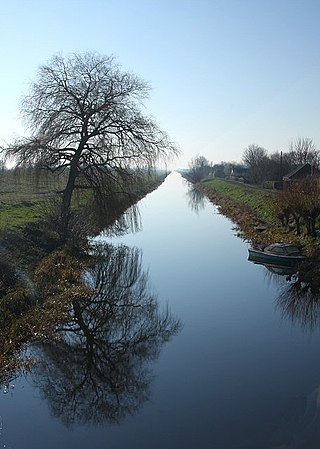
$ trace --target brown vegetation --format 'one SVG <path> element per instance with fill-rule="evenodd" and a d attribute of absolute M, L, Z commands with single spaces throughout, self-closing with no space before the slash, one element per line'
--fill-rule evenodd
<path fill-rule="evenodd" d="M 69 319 L 69 313 L 72 301 L 89 294 L 90 290 L 82 282 L 81 273 L 84 267 L 84 262 L 62 250 L 58 250 L 47 256 L 41 261 L 36 269 L 34 279 L 30 285 L 11 290 L 1 299 L 0 306 L 1 315 L 0 326 L 2 331 L 0 335 L 0 380 L 7 380 L 14 376 L 16 371 L 28 367 L 32 361 L 19 355 L 24 344 L 33 340 L 41 340 L 49 338 L 57 338 L 56 329 L 58 325 Z"/>
<path fill-rule="evenodd" d="M 295 224 L 295 231 L 297 235 L 301 235 L 303 223 L 305 226 L 305 235 L 310 236 L 316 236 L 316 222 L 320 214 L 320 191 L 318 178 L 308 178 L 304 180 L 294 182 L 286 189 L 277 194 L 275 206 L 282 223 L 288 231 L 290 228 L 290 221 L 292 217 Z"/>

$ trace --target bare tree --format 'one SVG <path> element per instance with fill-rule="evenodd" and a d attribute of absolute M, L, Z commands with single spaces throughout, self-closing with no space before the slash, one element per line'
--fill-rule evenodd
<path fill-rule="evenodd" d="M 142 113 L 143 100 L 147 99 L 150 88 L 147 83 L 135 76 L 120 69 L 113 57 L 99 55 L 95 53 L 82 53 L 65 58 L 59 55 L 53 57 L 49 63 L 40 67 L 37 78 L 30 86 L 30 93 L 23 99 L 22 112 L 31 132 L 31 137 L 19 139 L 4 151 L 6 157 L 12 157 L 20 165 L 28 163 L 37 164 L 53 172 L 66 170 L 68 174 L 66 186 L 63 192 L 61 211 L 61 220 L 66 229 L 69 222 L 72 195 L 79 179 L 95 189 L 102 188 L 107 182 L 115 184 L 125 177 L 132 177 L 134 172 L 149 169 L 161 160 L 177 154 L 177 149 L 155 122 Z"/>
<path fill-rule="evenodd" d="M 194 182 L 200 182 L 203 178 L 209 174 L 212 169 L 212 166 L 207 159 L 203 156 L 201 156 L 197 155 L 196 157 L 191 160 L 189 164 L 189 168 L 190 170 L 189 175 L 193 183 Z"/>
<path fill-rule="evenodd" d="M 256 184 L 261 183 L 263 176 L 264 165 L 267 159 L 267 151 L 263 148 L 255 144 L 251 144 L 245 149 L 242 157 L 242 161 L 250 167 L 252 182 Z"/>
<path fill-rule="evenodd" d="M 303 165 L 307 163 L 317 166 L 319 165 L 319 152 L 316 148 L 315 144 L 313 143 L 312 139 L 308 138 L 302 138 L 300 137 L 290 143 L 288 156 L 291 164 L 293 167 L 297 167 Z"/>

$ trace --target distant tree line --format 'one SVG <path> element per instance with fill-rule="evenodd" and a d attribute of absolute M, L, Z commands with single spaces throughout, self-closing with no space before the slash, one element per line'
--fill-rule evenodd
<path fill-rule="evenodd" d="M 282 191 L 283 177 L 293 171 L 307 163 L 313 167 L 319 169 L 320 161 L 320 154 L 311 138 L 299 138 L 290 142 L 288 152 L 276 152 L 269 154 L 266 149 L 256 144 L 252 144 L 245 148 L 242 155 L 242 163 L 232 162 L 222 162 L 218 164 L 212 164 L 203 156 L 198 156 L 191 160 L 189 167 L 190 179 L 194 182 L 198 182 L 207 177 L 213 177 L 233 179 L 261 186 L 279 189 L 278 193 L 275 197 L 274 204 L 276 212 L 280 221 L 287 230 L 293 230 L 297 235 L 304 234 L 310 236 L 316 236 L 316 229 L 320 215 L 320 189 L 319 178 L 311 176 L 304 179 L 293 181 Z"/>
<path fill-rule="evenodd" d="M 244 151 L 242 157 L 243 163 L 249 168 L 250 182 L 254 184 L 261 184 L 266 181 L 277 181 L 281 182 L 284 175 L 305 164 L 309 163 L 315 167 L 319 167 L 320 155 L 311 138 L 298 138 L 290 143 L 288 152 L 281 152 L 277 151 L 269 155 L 268 154 L 266 149 L 255 144 L 249 145 Z"/>
<path fill-rule="evenodd" d="M 45 171 L 36 165 L 30 164 L 23 166 L 9 168 L 4 164 L 0 165 L 0 184 L 2 193 L 9 191 L 13 189 L 15 192 L 20 191 L 24 191 L 24 193 L 37 192 L 42 191 L 59 193 L 64 187 L 67 177 L 67 173 L 53 173 Z"/>
<path fill-rule="evenodd" d="M 317 149 L 311 138 L 299 138 L 292 141 L 289 145 L 288 151 L 284 152 L 276 151 L 269 155 L 266 149 L 256 144 L 251 144 L 244 149 L 241 162 L 227 162 L 223 161 L 217 165 L 209 162 L 206 157 L 198 155 L 189 162 L 189 173 L 191 178 L 194 182 L 198 182 L 202 179 L 209 176 L 221 178 L 228 178 L 232 177 L 243 181 L 249 183 L 260 185 L 270 182 L 272 188 L 275 183 L 281 183 L 283 176 L 303 165 L 308 163 L 318 168 L 320 161 L 320 153 Z"/>
<path fill-rule="evenodd" d="M 212 163 L 211 163 L 203 156 L 196 155 L 190 162 L 189 165 L 189 171 L 188 176 L 192 182 L 197 183 L 195 182 L 200 182 L 203 178 L 207 177 L 212 171 Z"/>

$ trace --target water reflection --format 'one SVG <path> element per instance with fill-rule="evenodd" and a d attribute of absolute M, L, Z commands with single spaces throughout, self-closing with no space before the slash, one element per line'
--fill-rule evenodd
<path fill-rule="evenodd" d="M 59 329 L 59 338 L 55 341 L 49 341 L 35 345 L 33 351 L 41 356 L 42 361 L 34 370 L 34 381 L 48 401 L 53 414 L 61 419 L 66 425 L 90 423 L 100 424 L 106 421 L 116 422 L 138 410 L 149 397 L 152 376 L 149 362 L 157 357 L 163 344 L 179 331 L 180 323 L 166 310 L 161 312 L 155 296 L 150 292 L 147 273 L 142 270 L 141 261 L 141 252 L 134 248 L 105 246 L 99 249 L 98 262 L 86 274 L 86 282 L 92 289 L 92 295 L 72 302 L 72 319 Z"/>
<path fill-rule="evenodd" d="M 298 271 L 299 268 L 298 265 L 291 265 L 293 266 L 283 265 L 269 264 L 253 260 L 249 256 L 248 260 L 256 265 L 260 265 L 265 267 L 267 271 L 266 274 L 267 277 L 274 280 L 275 281 L 283 281 L 283 277 L 285 276 L 287 281 L 290 281 L 295 275 Z"/>
<path fill-rule="evenodd" d="M 198 214 L 199 212 L 205 208 L 206 203 L 207 199 L 205 195 L 200 190 L 196 189 L 193 185 L 189 185 L 189 189 L 187 190 L 188 204 L 192 211 L 193 211 Z"/>
<path fill-rule="evenodd" d="M 99 233 L 104 236 L 120 236 L 130 232 L 138 232 L 141 228 L 141 219 L 138 206 L 135 204 L 128 207 L 128 203 L 119 202 L 110 207 L 101 206 L 98 202 L 94 202 L 87 210 L 88 215 L 91 215 L 93 224 L 90 234 L 95 235 Z"/>
<path fill-rule="evenodd" d="M 320 281 L 317 266 L 312 266 L 309 261 L 298 265 L 289 267 L 278 265 L 272 265 L 254 262 L 256 264 L 263 265 L 268 271 L 267 277 L 279 285 L 280 293 L 276 299 L 277 308 L 281 311 L 282 317 L 289 319 L 295 324 L 299 325 L 303 328 L 312 331 L 320 327 Z"/>
<path fill-rule="evenodd" d="M 277 299 L 277 305 L 281 310 L 283 317 L 291 319 L 292 322 L 298 324 L 302 327 L 313 331 L 320 326 L 320 291 L 316 283 L 310 282 L 306 280 L 304 272 L 300 270 L 295 276 L 292 282 L 289 283 L 283 290 Z"/>

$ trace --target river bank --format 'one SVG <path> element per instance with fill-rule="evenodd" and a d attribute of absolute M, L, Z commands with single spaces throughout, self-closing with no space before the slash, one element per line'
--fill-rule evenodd
<path fill-rule="evenodd" d="M 318 239 L 304 235 L 296 235 L 293 231 L 287 230 L 283 227 L 280 220 L 277 216 L 274 205 L 277 192 L 256 188 L 243 184 L 230 182 L 219 179 L 207 180 L 195 185 L 197 189 L 204 193 L 210 201 L 217 205 L 221 213 L 235 222 L 237 235 L 242 238 L 256 244 L 257 243 L 269 244 L 278 241 L 301 244 L 309 255 L 320 252 L 320 243 Z"/>
<path fill-rule="evenodd" d="M 98 215 L 84 206 L 76 211 L 78 224 L 74 230 L 75 235 L 72 241 L 62 245 L 49 217 L 42 216 L 36 221 L 27 222 L 17 228 L 13 226 L 0 231 L 0 331 L 0 383 L 16 376 L 17 370 L 26 369 L 33 363 L 29 358 L 21 358 L 19 354 L 24 345 L 30 341 L 42 341 L 55 338 L 55 331 L 58 323 L 62 323 L 69 318 L 72 303 L 79 298 L 89 296 L 90 292 L 83 278 L 83 272 L 89 268 L 93 262 L 93 257 L 88 254 L 88 248 L 87 237 L 101 231 L 101 226 L 111 226 L 129 208 L 133 207 L 138 201 L 157 188 L 165 179 L 167 175 L 163 174 L 149 179 L 133 192 L 119 203 L 117 208 L 111 213 L 105 214 L 102 209 Z M 97 222 L 93 220 L 99 216 L 105 217 Z"/>

